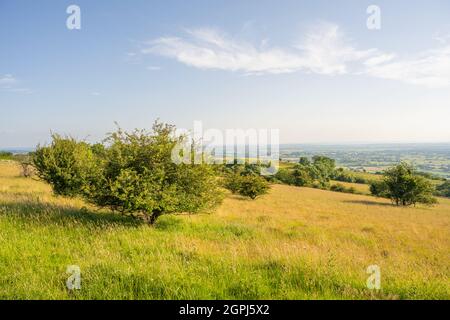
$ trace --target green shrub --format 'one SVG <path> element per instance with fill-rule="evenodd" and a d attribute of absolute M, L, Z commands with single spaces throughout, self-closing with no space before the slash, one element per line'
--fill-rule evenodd
<path fill-rule="evenodd" d="M 11 152 L 1 151 L 0 152 L 0 160 L 12 160 L 13 158 L 13 154 Z"/>
<path fill-rule="evenodd" d="M 283 184 L 292 185 L 294 184 L 294 178 L 292 174 L 291 170 L 280 168 L 276 174 L 275 175 L 275 179 Z"/>
<path fill-rule="evenodd" d="M 444 197 L 450 197 L 450 181 L 447 181 L 442 184 L 436 187 L 436 195 Z"/>
<path fill-rule="evenodd" d="M 98 160 L 94 156 L 89 145 L 84 142 L 78 142 L 74 139 L 69 137 L 63 137 L 53 133 L 51 145 L 43 147 L 38 146 L 32 158 L 33 164 L 37 171 L 37 175 L 52 186 L 54 192 L 58 195 L 70 196 L 85 195 L 88 186 L 94 178 Z"/>
<path fill-rule="evenodd" d="M 172 151 L 177 144 L 183 141 L 183 137 L 175 137 L 173 126 L 156 122 L 151 133 L 139 129 L 129 133 L 119 129 L 107 137 L 105 146 L 97 145 L 91 146 L 83 142 L 78 142 L 71 138 L 63 138 L 54 134 L 52 145 L 45 147 L 38 147 L 33 159 L 34 164 L 40 177 L 51 184 L 55 193 L 70 196 L 82 196 L 89 202 L 99 207 L 106 207 L 124 214 L 141 217 L 152 225 L 160 215 L 179 212 L 196 212 L 212 208 L 220 202 L 221 197 L 214 168 L 206 164 L 176 164 L 172 159 Z"/>
<path fill-rule="evenodd" d="M 356 193 L 356 189 L 353 187 L 346 187 L 343 185 L 339 183 L 333 185 L 331 185 L 330 190 L 336 192 L 350 193 L 354 194 Z"/>
<path fill-rule="evenodd" d="M 383 181 L 372 181 L 370 184 L 370 191 L 372 195 L 379 197 L 388 197 L 388 189 L 387 184 Z"/>
<path fill-rule="evenodd" d="M 433 204 L 438 201 L 433 196 L 435 190 L 432 184 L 427 179 L 422 176 L 417 174 L 414 167 L 402 161 L 401 163 L 384 171 L 384 177 L 382 182 L 373 182 L 370 188 L 373 195 L 389 198 L 394 204 L 404 206 L 415 205 L 416 203 Z"/>
<path fill-rule="evenodd" d="M 248 175 L 244 176 L 241 176 L 239 180 L 240 180 L 240 186 L 238 190 L 238 193 L 243 196 L 250 197 L 248 198 L 254 199 L 259 196 L 267 193 L 269 189 L 269 186 L 266 180 L 260 176 L 256 175 Z"/>
<path fill-rule="evenodd" d="M 226 175 L 224 182 L 224 187 L 231 191 L 233 194 L 237 194 L 254 199 L 259 196 L 267 193 L 269 189 L 269 185 L 267 181 L 262 177 L 258 175 L 254 174 L 244 174 L 237 172 Z"/>
<path fill-rule="evenodd" d="M 233 172 L 226 175 L 224 179 L 223 186 L 234 194 L 236 194 L 239 192 L 241 180 L 241 175 L 238 173 Z"/>

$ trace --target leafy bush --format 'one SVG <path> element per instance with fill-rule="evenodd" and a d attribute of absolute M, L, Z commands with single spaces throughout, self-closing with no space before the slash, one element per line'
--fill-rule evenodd
<path fill-rule="evenodd" d="M 212 208 L 220 202 L 221 197 L 214 168 L 206 164 L 177 164 L 172 161 L 172 150 L 184 137 L 174 137 L 174 127 L 166 124 L 154 123 L 152 134 L 140 129 L 129 133 L 120 129 L 109 135 L 105 141 L 106 145 L 90 145 L 86 143 L 54 135 L 52 145 L 38 148 L 32 160 L 40 177 L 51 184 L 55 193 L 68 196 L 82 196 L 89 202 L 99 207 L 106 207 L 124 214 L 141 217 L 152 225 L 160 215 L 179 212 L 196 212 Z"/>
<path fill-rule="evenodd" d="M 379 196 L 386 197 L 392 200 L 393 204 L 405 206 L 414 205 L 417 203 L 432 204 L 437 202 L 435 198 L 432 196 L 435 190 L 430 182 L 422 176 L 417 174 L 413 167 L 405 162 L 401 162 L 401 163 L 384 171 L 384 178 L 382 182 L 372 183 L 370 187 L 372 194 Z"/>
<path fill-rule="evenodd" d="M 355 176 L 349 171 L 342 168 L 337 168 L 333 174 L 332 179 L 338 181 L 347 182 L 351 183 L 355 182 Z"/>
<path fill-rule="evenodd" d="M 356 189 L 353 187 L 346 187 L 343 185 L 339 183 L 333 185 L 331 185 L 330 190 L 336 192 L 350 193 L 354 194 L 356 193 Z"/>
<path fill-rule="evenodd" d="M 234 173 L 230 173 L 225 176 L 223 186 L 234 194 L 236 194 L 238 193 L 241 186 L 240 184 L 241 182 L 241 176 L 239 173 L 233 172 Z"/>
<path fill-rule="evenodd" d="M 52 186 L 54 192 L 58 195 L 70 196 L 85 195 L 87 191 L 87 188 L 94 178 L 98 160 L 94 156 L 90 147 L 86 142 L 78 142 L 74 139 L 69 137 L 63 137 L 53 133 L 51 145 L 44 147 L 38 146 L 36 151 L 33 155 L 32 162 L 37 171 L 37 175 Z"/>
<path fill-rule="evenodd" d="M 447 181 L 442 184 L 436 187 L 436 195 L 444 197 L 450 197 L 450 181 Z"/>
<path fill-rule="evenodd" d="M 13 158 L 13 154 L 11 152 L 1 151 L 0 152 L 0 160 L 12 160 Z"/>
<path fill-rule="evenodd" d="M 267 193 L 269 189 L 269 186 L 266 180 L 262 177 L 258 175 L 254 174 L 244 174 L 237 172 L 229 174 L 225 177 L 224 186 L 233 193 L 237 194 L 254 199 L 259 196 Z"/>
<path fill-rule="evenodd" d="M 291 170 L 280 168 L 276 174 L 275 175 L 275 179 L 283 184 L 292 185 L 294 184 L 294 178 L 291 172 Z"/>
<path fill-rule="evenodd" d="M 330 158 L 322 156 L 314 156 L 312 163 L 307 157 L 301 157 L 298 164 L 297 164 L 291 169 L 280 169 L 275 176 L 277 180 L 285 184 L 318 188 L 323 189 L 328 189 L 330 180 L 334 174 L 335 168 L 335 161 Z"/>
<path fill-rule="evenodd" d="M 332 177 L 335 171 L 335 160 L 328 157 L 322 156 L 314 156 L 313 159 L 313 166 L 315 167 L 317 175 L 316 178 L 319 182 L 328 182 Z"/>
<path fill-rule="evenodd" d="M 266 180 L 260 176 L 253 175 L 240 176 L 240 187 L 238 191 L 240 195 L 248 197 L 254 199 L 259 196 L 267 193 L 269 189 L 269 186 Z"/>
<path fill-rule="evenodd" d="M 363 184 L 367 184 L 372 182 L 362 177 L 356 176 L 354 179 L 354 183 Z"/>
<path fill-rule="evenodd" d="M 387 184 L 383 181 L 372 181 L 370 184 L 370 191 L 372 195 L 379 197 L 388 197 L 388 189 Z"/>

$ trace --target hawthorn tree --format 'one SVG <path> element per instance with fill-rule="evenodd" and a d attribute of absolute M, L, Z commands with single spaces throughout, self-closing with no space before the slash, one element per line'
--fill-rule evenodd
<path fill-rule="evenodd" d="M 251 198 L 253 200 L 257 198 L 258 196 L 263 195 L 267 193 L 269 189 L 269 185 L 265 179 L 258 175 L 246 175 L 240 177 L 240 186 L 238 190 L 238 193 L 243 196 Z"/>
<path fill-rule="evenodd" d="M 259 174 L 257 166 L 246 165 L 244 166 L 234 165 L 232 169 L 225 174 L 223 186 L 234 194 L 238 194 L 242 196 L 252 198 L 250 199 L 255 199 L 259 196 L 267 193 L 269 189 L 269 185 L 267 181 Z"/>
<path fill-rule="evenodd" d="M 38 148 L 32 160 L 40 177 L 52 185 L 54 193 L 69 196 L 81 196 L 95 206 L 109 208 L 120 213 L 142 218 L 150 224 L 154 224 L 158 217 L 164 214 L 187 212 L 192 213 L 210 209 L 219 204 L 222 198 L 217 182 L 215 169 L 210 164 L 178 164 L 172 161 L 172 151 L 178 143 L 182 143 L 185 138 L 174 134 L 175 128 L 170 125 L 155 122 L 152 133 L 142 130 L 127 132 L 120 129 L 108 135 L 103 144 L 90 145 L 84 142 L 78 142 L 74 139 L 54 135 L 52 145 Z"/>
<path fill-rule="evenodd" d="M 84 142 L 77 142 L 74 138 L 61 136 L 53 133 L 51 145 L 43 146 L 38 145 L 36 150 L 32 155 L 31 161 L 36 169 L 37 176 L 51 185 L 55 194 L 72 197 L 80 195 L 85 195 L 86 188 L 92 181 L 96 174 L 97 163 L 98 159 L 96 159 L 89 145 Z"/>
<path fill-rule="evenodd" d="M 417 173 L 412 165 L 405 162 L 402 162 L 397 165 L 390 168 L 385 171 L 383 181 L 379 182 L 375 182 L 371 184 L 371 192 L 375 195 L 389 198 L 392 202 L 398 206 L 405 206 L 416 205 L 416 203 L 433 204 L 437 202 L 436 198 L 433 197 L 434 189 L 433 185 L 425 178 Z"/>

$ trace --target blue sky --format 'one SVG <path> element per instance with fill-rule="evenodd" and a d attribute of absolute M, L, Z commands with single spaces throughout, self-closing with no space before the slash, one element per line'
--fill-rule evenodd
<path fill-rule="evenodd" d="M 186 1 L 99 1 L 48 1 L 0 0 L 0 147 L 31 147 L 49 141 L 49 131 L 64 133 L 94 141 L 102 138 L 106 132 L 113 130 L 115 120 L 124 128 L 149 128 L 156 118 L 190 129 L 196 119 L 202 121 L 205 128 L 278 128 L 281 143 L 426 142 L 450 142 L 450 2 L 446 1 L 267 1 L 262 0 Z M 67 8 L 72 3 L 81 8 L 81 30 L 70 30 L 66 28 Z M 368 6 L 373 4 L 381 8 L 381 30 L 369 30 L 366 25 Z"/>

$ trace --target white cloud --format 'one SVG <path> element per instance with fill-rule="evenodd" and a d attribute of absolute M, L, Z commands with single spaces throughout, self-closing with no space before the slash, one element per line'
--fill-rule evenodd
<path fill-rule="evenodd" d="M 391 61 L 368 66 L 366 73 L 371 76 L 385 79 L 398 80 L 407 83 L 426 86 L 429 87 L 445 87 L 450 86 L 450 45 L 448 45 L 440 48 L 426 51 L 405 59 L 398 59 Z"/>
<path fill-rule="evenodd" d="M 344 36 L 336 25 L 324 24 L 308 34 L 304 42 L 287 48 L 268 47 L 267 40 L 261 42 L 261 46 L 255 46 L 248 42 L 236 40 L 216 30 L 206 28 L 202 29 L 188 30 L 188 40 L 177 37 L 162 37 L 150 42 L 148 47 L 142 50 L 143 54 L 152 53 L 174 58 L 180 62 L 197 68 L 236 71 L 253 74 L 267 74 L 287 73 L 302 71 L 324 74 L 341 74 L 347 72 L 346 62 L 359 60 L 372 54 L 372 50 L 358 51 L 348 44 Z"/>
<path fill-rule="evenodd" d="M 12 75 L 10 74 L 6 74 L 2 76 L 0 76 L 0 91 L 17 93 L 30 94 L 33 92 L 31 90 L 27 88 L 19 87 L 16 85 L 20 82 Z"/>
<path fill-rule="evenodd" d="M 393 54 L 380 54 L 380 55 L 367 59 L 364 63 L 366 66 L 371 67 L 376 66 L 382 63 L 390 61 L 395 58 L 395 55 Z"/>
<path fill-rule="evenodd" d="M 175 59 L 181 63 L 201 69 L 210 69 L 232 71 L 247 74 L 274 74 L 298 72 L 314 73 L 325 75 L 354 74 L 401 81 L 407 83 L 435 87 L 450 86 L 450 46 L 426 51 L 405 59 L 394 53 L 385 53 L 375 48 L 357 49 L 336 24 L 322 23 L 307 32 L 300 43 L 287 47 L 269 46 L 267 38 L 261 41 L 259 46 L 246 41 L 240 40 L 214 29 L 207 28 L 188 30 L 186 37 L 162 37 L 148 42 L 141 52 L 145 54 L 156 54 Z"/>

